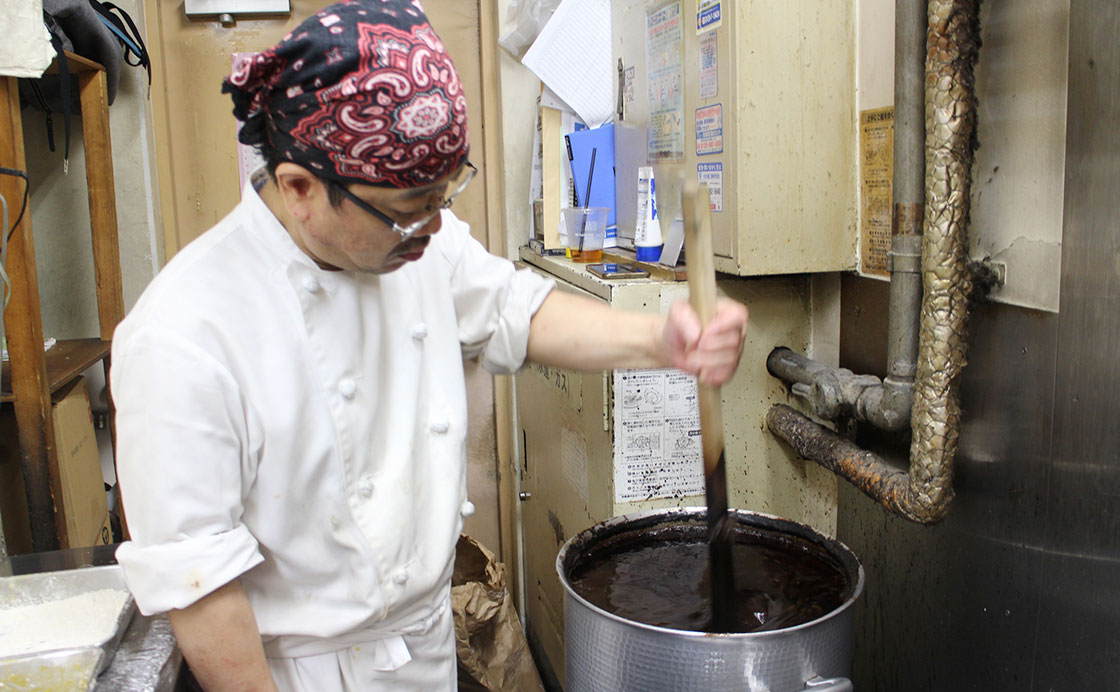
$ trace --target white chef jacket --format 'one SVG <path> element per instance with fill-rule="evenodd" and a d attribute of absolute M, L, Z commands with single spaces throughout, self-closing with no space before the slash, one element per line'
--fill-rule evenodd
<path fill-rule="evenodd" d="M 386 275 L 321 270 L 294 242 L 249 184 L 236 210 L 169 261 L 116 331 L 112 351 L 111 387 L 116 408 L 118 474 L 132 540 L 118 548 L 117 558 L 141 612 L 149 614 L 185 607 L 239 576 L 252 605 L 268 657 L 315 656 L 375 642 L 381 665 L 400 665 L 402 635 L 423 631 L 444 614 L 456 541 L 470 507 L 465 490 L 466 398 L 462 359 L 477 354 L 491 372 L 514 372 L 524 362 L 530 319 L 554 284 L 488 253 L 470 235 L 467 225 L 447 211 L 423 258 Z"/>

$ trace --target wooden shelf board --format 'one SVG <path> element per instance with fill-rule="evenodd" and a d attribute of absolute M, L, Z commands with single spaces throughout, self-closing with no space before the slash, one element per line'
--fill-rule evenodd
<path fill-rule="evenodd" d="M 108 356 L 111 350 L 111 342 L 95 338 L 59 340 L 45 354 L 50 391 L 53 393 L 94 364 Z M 13 402 L 15 398 L 11 390 L 10 374 L 8 363 L 4 362 L 0 377 L 0 402 Z"/>
<path fill-rule="evenodd" d="M 65 54 L 67 58 L 69 71 L 74 73 L 104 71 L 104 67 L 99 63 L 66 50 Z M 59 71 L 57 55 L 46 70 L 44 74 L 57 74 Z"/>

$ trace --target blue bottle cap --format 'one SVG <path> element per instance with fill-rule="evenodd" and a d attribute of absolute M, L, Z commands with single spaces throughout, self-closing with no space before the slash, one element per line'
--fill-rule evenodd
<path fill-rule="evenodd" d="M 638 261 L 649 262 L 657 262 L 660 258 L 662 250 L 662 245 L 655 246 L 636 246 L 636 258 Z"/>

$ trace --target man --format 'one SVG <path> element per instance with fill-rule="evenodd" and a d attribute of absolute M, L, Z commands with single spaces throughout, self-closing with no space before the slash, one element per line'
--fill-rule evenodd
<path fill-rule="evenodd" d="M 456 682 L 449 588 L 455 542 L 471 506 L 465 495 L 466 397 L 461 358 L 477 355 L 492 372 L 514 372 L 527 358 L 557 366 L 586 369 L 677 365 L 714 384 L 728 380 L 737 364 L 746 330 L 746 308 L 726 300 L 703 335 L 688 305 L 675 305 L 667 318 L 619 312 L 551 290 L 551 282 L 486 253 L 447 207 L 471 180 L 465 100 L 451 60 L 417 4 L 394 0 L 334 4 L 309 19 L 273 48 L 239 64 L 224 86 L 233 96 L 243 142 L 261 147 L 269 173 L 255 176 L 233 213 L 177 255 L 155 279 L 115 334 L 111 383 L 117 408 L 119 477 L 132 537 L 116 554 L 142 613 L 168 612 L 181 648 L 198 680 L 208 690 L 454 690 Z"/>

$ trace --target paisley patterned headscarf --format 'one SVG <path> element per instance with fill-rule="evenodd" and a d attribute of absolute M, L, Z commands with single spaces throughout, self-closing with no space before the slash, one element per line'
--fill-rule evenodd
<path fill-rule="evenodd" d="M 274 47 L 238 61 L 222 88 L 233 97 L 235 117 L 245 122 L 238 138 L 246 145 L 270 144 L 281 156 L 333 181 L 401 188 L 415 187 L 434 182 L 461 167 L 468 154 L 467 105 L 458 76 L 450 58 L 416 0 L 350 0 L 331 5 L 306 20 Z"/>

